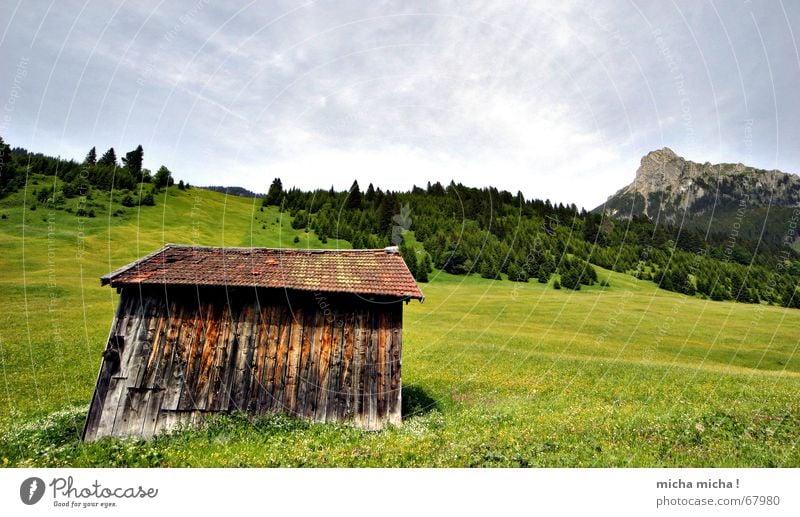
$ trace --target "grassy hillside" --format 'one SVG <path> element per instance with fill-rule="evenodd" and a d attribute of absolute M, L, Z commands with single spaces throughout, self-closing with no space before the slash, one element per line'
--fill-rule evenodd
<path fill-rule="evenodd" d="M 235 246 L 323 247 L 316 235 L 300 233 L 273 207 L 261 209 L 260 202 L 202 190 L 170 188 L 154 206 L 130 209 L 114 217 L 115 205 L 95 198 L 97 218 L 79 218 L 63 211 L 21 209 L 21 192 L 0 201 L 0 463 L 8 465 L 270 466 L 281 465 L 479 466 L 800 466 L 800 353 L 800 310 L 702 300 L 657 289 L 652 283 L 598 268 L 600 279 L 608 279 L 611 287 L 590 286 L 577 291 L 555 290 L 550 285 L 484 280 L 475 275 L 455 276 L 436 271 L 423 287 L 427 301 L 406 305 L 403 368 L 405 426 L 373 434 L 338 425 L 309 424 L 276 415 L 251 421 L 239 415 L 213 419 L 205 427 L 143 442 L 108 439 L 83 446 L 78 438 L 116 302 L 116 292 L 100 286 L 98 277 L 169 242 Z M 328 240 L 326 247 L 349 247 L 348 242 Z"/>

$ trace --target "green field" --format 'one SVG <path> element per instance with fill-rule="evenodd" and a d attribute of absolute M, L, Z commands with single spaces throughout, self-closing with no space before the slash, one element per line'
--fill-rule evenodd
<path fill-rule="evenodd" d="M 405 306 L 403 374 L 404 426 L 373 433 L 333 424 L 310 424 L 278 415 L 249 420 L 241 414 L 211 419 L 201 428 L 177 432 L 148 442 L 108 439 L 84 445 L 78 439 L 116 303 L 116 291 L 101 287 L 98 277 L 169 242 L 232 246 L 349 247 L 332 239 L 323 245 L 315 235 L 292 230 L 288 217 L 253 200 L 193 189 L 184 192 L 172 187 L 154 206 L 122 210 L 112 201 L 95 199 L 97 218 L 80 218 L 61 210 L 21 208 L 22 192 L 0 201 L 0 256 L 0 464 L 15 466 L 800 466 L 800 311 L 769 306 L 714 302 L 660 290 L 652 283 L 597 268 L 600 279 L 608 279 L 610 287 L 589 286 L 575 292 L 533 282 L 521 284 L 434 272 L 430 283 L 421 285 L 427 300 Z"/>

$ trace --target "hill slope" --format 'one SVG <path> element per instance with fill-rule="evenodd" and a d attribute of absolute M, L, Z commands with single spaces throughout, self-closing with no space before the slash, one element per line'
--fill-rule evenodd
<path fill-rule="evenodd" d="M 294 245 L 290 217 L 257 202 L 197 189 L 182 191 L 174 187 L 163 192 L 156 206 L 137 208 L 128 213 L 87 218 L 41 206 L 36 211 L 3 204 L 0 231 L 0 352 L 3 379 L 0 391 L 0 460 L 16 466 L 470 466 L 798 466 L 800 363 L 796 330 L 800 324 L 800 310 L 703 300 L 661 290 L 654 283 L 598 268 L 599 278 L 609 280 L 612 287 L 584 286 L 580 291 L 556 290 L 549 284 L 485 280 L 476 275 L 452 275 L 436 270 L 423 288 L 427 301 L 405 306 L 403 373 L 404 427 L 373 434 L 335 425 L 309 425 L 271 416 L 252 423 L 238 416 L 211 421 L 205 428 L 147 442 L 106 441 L 80 445 L 78 437 L 117 300 L 115 290 L 101 287 L 97 277 L 170 241 L 217 245 Z M 311 234 L 301 245 L 316 247 L 324 244 Z M 77 408 L 48 414 L 74 404 Z M 330 239 L 328 246 L 347 246 Z"/>

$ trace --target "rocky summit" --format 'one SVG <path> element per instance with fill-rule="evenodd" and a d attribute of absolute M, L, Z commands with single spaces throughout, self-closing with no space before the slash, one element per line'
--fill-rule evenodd
<path fill-rule="evenodd" d="M 727 233 L 732 225 L 745 236 L 757 240 L 779 239 L 785 232 L 785 226 L 800 203 L 800 177 L 776 170 L 764 170 L 737 163 L 697 163 L 683 158 L 668 147 L 650 152 L 642 158 L 633 182 L 616 193 L 594 211 L 619 219 L 645 216 L 654 221 L 664 224 L 695 227 L 710 231 Z"/>

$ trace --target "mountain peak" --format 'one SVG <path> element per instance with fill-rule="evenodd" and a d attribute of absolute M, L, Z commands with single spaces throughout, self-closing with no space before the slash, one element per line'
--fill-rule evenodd
<path fill-rule="evenodd" d="M 643 156 L 633 182 L 610 197 L 606 203 L 594 210 L 605 210 L 618 217 L 641 215 L 673 222 L 678 215 L 688 214 L 694 218 L 713 211 L 737 210 L 741 203 L 756 207 L 761 206 L 795 207 L 800 206 L 800 177 L 778 171 L 766 171 L 740 164 L 723 164 L 697 163 L 680 157 L 671 148 L 666 147 L 649 152 Z"/>
<path fill-rule="evenodd" d="M 678 160 L 683 160 L 683 158 L 679 156 L 669 147 L 664 147 L 662 148 L 651 151 L 641 158 L 641 163 L 643 167 L 647 162 L 661 165 L 669 161 Z"/>

